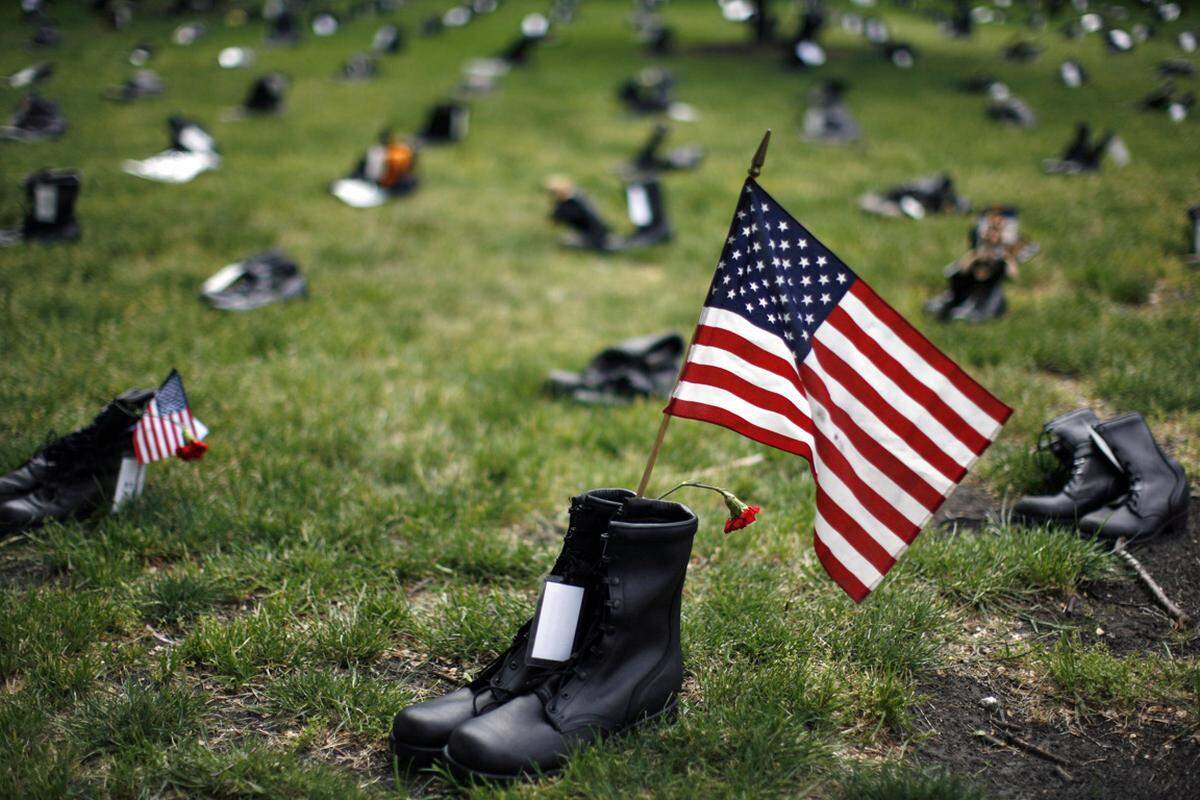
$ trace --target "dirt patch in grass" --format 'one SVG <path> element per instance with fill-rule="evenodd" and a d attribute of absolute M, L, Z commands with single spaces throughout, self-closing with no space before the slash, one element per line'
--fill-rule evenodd
<path fill-rule="evenodd" d="M 981 527 L 990 519 L 998 519 L 1001 511 L 1000 501 L 982 485 L 968 479 L 955 490 L 933 517 L 931 526 L 969 530 L 975 530 Z"/>
<path fill-rule="evenodd" d="M 1082 585 L 1079 597 L 1072 602 L 1056 604 L 1057 608 L 1040 607 L 1051 626 L 1069 625 L 1078 628 L 1083 642 L 1103 641 L 1116 654 L 1153 651 L 1161 655 L 1200 655 L 1200 632 L 1195 628 L 1183 631 L 1176 630 L 1173 620 L 1156 604 L 1142 584 L 1131 576 L 1128 580 L 1106 581 Z M 1195 619 L 1200 620 L 1200 499 L 1192 499 L 1188 527 L 1184 533 L 1163 537 L 1132 547 L 1131 551 L 1174 602 Z M 1023 625 L 1028 629 L 1036 626 L 1039 615 L 1035 612 L 1032 624 L 1027 617 Z"/>
<path fill-rule="evenodd" d="M 1116 654 L 1153 651 L 1163 655 L 1200 655 L 1200 629 L 1176 631 L 1174 623 L 1130 572 L 1128 578 L 1080 585 L 1080 596 L 1034 605 L 1024 614 L 1017 630 L 1037 636 L 1068 627 L 1078 629 L 1082 640 L 1088 643 L 1102 641 Z M 1193 492 L 1187 529 L 1183 533 L 1165 536 L 1131 547 L 1131 551 L 1175 603 L 1200 622 L 1200 496 Z M 959 487 L 933 518 L 934 525 L 962 530 L 977 530 L 989 521 L 1001 518 L 1001 508 L 998 499 L 982 486 L 968 482 Z"/>
<path fill-rule="evenodd" d="M 1134 800 L 1138 798 L 1182 799 L 1200 797 L 1200 741 L 1178 721 L 1156 716 L 1152 710 L 1129 721 L 1091 717 L 1084 718 L 1069 714 L 1051 722 L 1027 719 L 1010 687 L 1003 684 L 989 685 L 969 676 L 947 674 L 921 686 L 925 700 L 914 709 L 919 733 L 912 755 L 923 765 L 939 767 L 975 781 L 991 798 L 1054 798 L 1058 800 Z M 1007 732 L 1066 761 L 1065 766 L 1011 745 L 1000 747 L 975 733 L 981 730 L 1002 741 Z M 995 697 L 1005 716 L 980 704 L 983 697 Z"/>

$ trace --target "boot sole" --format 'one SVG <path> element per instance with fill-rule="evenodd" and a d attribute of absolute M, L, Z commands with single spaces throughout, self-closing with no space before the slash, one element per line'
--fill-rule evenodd
<path fill-rule="evenodd" d="M 423 747 L 402 742 L 396 739 L 394 732 L 389 734 L 389 749 L 393 756 L 398 759 L 401 765 L 413 769 L 420 769 L 431 766 L 437 759 L 443 755 L 444 747 Z"/>
<path fill-rule="evenodd" d="M 505 783 L 509 783 L 521 780 L 535 780 L 545 777 L 553 777 L 562 772 L 566 765 L 542 771 L 526 770 L 516 774 L 490 773 L 474 769 L 454 760 L 450 754 L 447 746 L 441 750 L 441 758 L 449 768 L 451 773 L 457 778 L 470 781 L 483 780 Z M 611 738 L 629 734 L 644 726 L 673 720 L 678 710 L 678 703 L 675 698 L 668 705 L 654 714 L 646 716 L 628 726 L 610 734 L 606 738 Z"/>

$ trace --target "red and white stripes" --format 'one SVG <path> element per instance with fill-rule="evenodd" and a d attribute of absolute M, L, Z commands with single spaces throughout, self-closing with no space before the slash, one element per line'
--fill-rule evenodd
<path fill-rule="evenodd" d="M 808 459 L 816 486 L 815 548 L 827 572 L 858 602 L 873 590 L 986 447 L 995 439 L 1011 410 L 975 382 L 886 304 L 862 281 L 858 279 L 812 336 L 809 353 L 799 362 L 783 339 L 729 311 L 705 306 L 684 370 L 665 413 L 719 424 L 756 440 Z"/>

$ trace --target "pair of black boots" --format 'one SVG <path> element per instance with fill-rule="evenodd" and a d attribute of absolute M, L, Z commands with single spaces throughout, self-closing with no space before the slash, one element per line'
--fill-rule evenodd
<path fill-rule="evenodd" d="M 1045 424 L 1039 450 L 1049 450 L 1070 473 L 1065 483 L 1057 494 L 1024 497 L 1013 507 L 1014 517 L 1027 522 L 1072 524 L 1085 534 L 1106 539 L 1145 540 L 1162 533 L 1183 532 L 1188 521 L 1189 489 L 1183 466 L 1163 453 L 1141 415 L 1133 412 L 1101 423 L 1092 409 L 1083 408 L 1058 417 Z"/>
<path fill-rule="evenodd" d="M 155 394 L 152 390 L 132 389 L 112 400 L 88 426 L 52 442 L 37 452 L 20 467 L 0 478 L 0 534 L 11 534 L 37 527 L 49 521 L 83 517 L 111 503 L 122 459 L 133 454 L 132 435 L 146 406 Z"/>
<path fill-rule="evenodd" d="M 614 234 L 610 225 L 600 214 L 588 196 L 574 186 L 570 181 L 556 176 L 547 180 L 546 187 L 555 200 L 550 220 L 567 228 L 571 231 L 561 240 L 565 247 L 603 252 L 617 252 L 633 250 L 667 242 L 674 237 L 667 215 L 664 193 L 659 179 L 651 174 L 629 179 L 625 187 L 627 215 L 635 230 L 626 235 Z"/>
<path fill-rule="evenodd" d="M 396 715 L 390 737 L 391 751 L 402 762 L 420 768 L 441 759 L 459 776 L 504 780 L 561 771 L 570 752 L 581 744 L 620 733 L 642 723 L 674 714 L 683 676 L 680 630 L 681 596 L 698 519 L 690 509 L 678 503 L 641 498 L 624 489 L 598 489 L 573 498 L 568 529 L 551 577 L 584 589 L 578 632 L 568 659 L 552 664 L 527 658 L 536 652 L 529 641 L 542 635 L 537 625 L 545 608 L 518 630 L 508 649 L 469 684 L 443 696 L 407 707 Z"/>

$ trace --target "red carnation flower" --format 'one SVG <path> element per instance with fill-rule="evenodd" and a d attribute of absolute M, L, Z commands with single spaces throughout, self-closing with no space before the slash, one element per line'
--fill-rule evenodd
<path fill-rule="evenodd" d="M 189 461 L 199 460 L 204 456 L 208 449 L 207 443 L 196 439 L 192 439 L 177 448 L 175 455 L 182 460 Z"/>
<path fill-rule="evenodd" d="M 757 514 L 761 511 L 761 507 L 754 505 L 748 505 L 736 516 L 732 516 L 726 520 L 724 528 L 724 533 L 729 533 L 746 527 L 755 522 Z"/>

